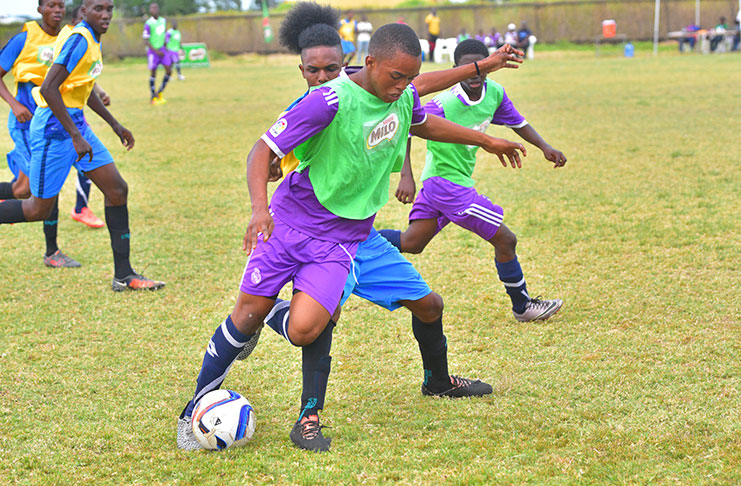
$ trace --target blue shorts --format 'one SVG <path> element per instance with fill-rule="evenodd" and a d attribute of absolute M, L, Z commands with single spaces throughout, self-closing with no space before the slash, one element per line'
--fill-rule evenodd
<path fill-rule="evenodd" d="M 401 307 L 398 301 L 405 300 L 416 301 L 433 292 L 412 264 L 390 243 L 373 228 L 368 238 L 358 246 L 354 262 L 354 266 L 345 284 L 341 305 L 342 306 L 352 293 L 391 311 Z"/>
<path fill-rule="evenodd" d="M 85 122 L 77 126 L 81 134 L 92 148 L 92 160 L 87 156 L 76 162 L 77 155 L 70 137 L 56 135 L 52 137 L 47 136 L 46 131 L 47 123 L 52 115 L 50 108 L 39 108 L 34 115 L 31 125 L 31 158 L 29 178 L 32 194 L 38 198 L 45 199 L 58 195 L 73 165 L 82 172 L 88 172 L 114 162 L 110 153 Z"/>
<path fill-rule="evenodd" d="M 31 150 L 30 129 L 12 128 L 10 131 L 10 135 L 16 145 L 13 150 L 7 154 L 7 163 L 16 180 L 21 172 L 28 177 L 30 170 Z"/>

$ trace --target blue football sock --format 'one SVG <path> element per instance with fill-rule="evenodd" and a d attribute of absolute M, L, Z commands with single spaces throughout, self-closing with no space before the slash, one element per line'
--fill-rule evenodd
<path fill-rule="evenodd" d="M 194 397 L 186 407 L 184 415 L 190 417 L 195 406 L 202 396 L 211 391 L 218 389 L 224 380 L 233 362 L 244 346 L 253 335 L 245 335 L 238 331 L 234 325 L 230 315 L 215 331 L 208 345 L 197 381 Z"/>
<path fill-rule="evenodd" d="M 513 260 L 503 263 L 495 261 L 500 280 L 504 283 L 506 291 L 510 297 L 512 302 L 514 312 L 520 313 L 524 312 L 526 305 L 530 300 L 527 290 L 524 276 L 520 265 L 516 256 Z"/>
<path fill-rule="evenodd" d="M 383 229 L 378 232 L 400 251 L 402 251 L 401 246 L 401 230 Z"/>
<path fill-rule="evenodd" d="M 277 298 L 273 307 L 268 315 L 265 319 L 266 324 L 277 333 L 286 339 L 289 343 L 293 344 L 288 336 L 289 311 L 290 305 L 290 301 L 287 301 Z"/>
<path fill-rule="evenodd" d="M 88 207 L 88 201 L 90 190 L 91 185 L 91 181 L 85 176 L 83 172 L 78 170 L 77 175 L 78 173 L 76 188 L 76 199 L 75 212 L 80 213 L 84 207 Z"/>
<path fill-rule="evenodd" d="M 315 415 L 324 407 L 328 378 L 331 367 L 331 358 L 330 354 L 332 339 L 332 333 L 336 324 L 331 318 L 322 333 L 310 344 L 302 347 L 302 366 L 303 388 L 301 400 L 301 410 L 298 420 L 305 416 Z"/>
<path fill-rule="evenodd" d="M 156 78 L 153 76 L 152 75 L 149 79 L 149 85 L 152 99 L 153 98 L 156 96 L 155 86 Z"/>

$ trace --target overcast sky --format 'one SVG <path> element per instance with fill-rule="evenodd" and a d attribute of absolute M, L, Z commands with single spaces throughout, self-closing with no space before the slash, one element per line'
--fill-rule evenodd
<path fill-rule="evenodd" d="M 0 16 L 21 15 L 40 17 L 36 10 L 38 6 L 38 0 L 0 0 Z"/>

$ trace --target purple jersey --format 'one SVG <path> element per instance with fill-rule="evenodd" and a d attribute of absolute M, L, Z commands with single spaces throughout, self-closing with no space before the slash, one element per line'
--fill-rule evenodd
<path fill-rule="evenodd" d="M 491 123 L 504 126 L 511 128 L 521 128 L 528 124 L 526 120 L 516 109 L 503 88 L 503 98 L 500 104 L 492 116 Z M 441 105 L 434 99 L 424 106 L 425 111 L 429 114 L 436 115 L 445 118 L 445 114 Z M 457 96 L 464 105 L 469 106 L 476 104 L 478 100 L 472 102 L 468 97 L 463 89 L 459 89 Z M 484 95 L 482 92 L 482 99 Z"/>
<path fill-rule="evenodd" d="M 372 226 L 375 215 L 363 220 L 356 220 L 339 217 L 328 210 L 318 201 L 308 175 L 311 167 L 300 173 L 293 171 L 277 189 L 271 200 L 271 208 L 275 217 L 297 230 L 317 239 L 336 242 L 359 241 L 365 240 Z M 277 156 L 283 157 L 311 137 L 319 133 L 332 122 L 337 112 L 339 99 L 334 90 L 329 87 L 321 87 L 312 91 L 292 109 L 282 115 L 279 121 L 267 132 L 261 138 Z M 412 124 L 424 123 L 427 115 L 421 105 L 416 89 L 411 85 L 414 95 L 414 102 Z"/>

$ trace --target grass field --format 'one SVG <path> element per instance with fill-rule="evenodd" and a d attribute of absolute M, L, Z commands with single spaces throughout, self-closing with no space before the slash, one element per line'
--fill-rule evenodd
<path fill-rule="evenodd" d="M 145 65 L 108 65 L 99 81 L 113 97 L 112 113 L 136 135 L 136 148 L 127 154 L 101 119 L 87 115 L 130 185 L 133 267 L 169 283 L 161 293 L 111 293 L 112 262 L 107 230 L 89 230 L 68 218 L 75 196 L 72 176 L 61 194 L 59 246 L 85 266 L 63 272 L 42 266 L 43 238 L 40 223 L 0 226 L 0 483 L 24 485 L 109 484 L 482 484 L 739 484 L 741 480 L 741 307 L 739 207 L 741 188 L 739 56 L 594 57 L 593 53 L 549 52 L 521 67 L 494 75 L 538 132 L 570 158 L 566 168 L 553 171 L 533 147 L 522 170 L 503 169 L 494 157 L 479 154 L 477 188 L 505 208 L 505 221 L 519 236 L 518 250 L 531 294 L 564 298 L 565 306 L 555 318 L 541 324 L 517 324 L 495 270 L 492 249 L 473 235 L 451 226 L 441 233 L 422 255 L 409 257 L 444 300 L 451 373 L 483 378 L 495 387 L 489 399 L 452 401 L 421 397 L 421 364 L 406 310 L 391 313 L 353 297 L 347 304 L 334 338 L 333 367 L 323 419 L 333 440 L 330 454 L 318 455 L 295 450 L 288 437 L 300 396 L 300 352 L 268 330 L 250 360 L 234 365 L 224 385 L 246 394 L 258 412 L 258 430 L 249 447 L 217 453 L 182 453 L 175 448 L 175 419 L 190 396 L 207 341 L 233 306 L 245 258 L 239 247 L 250 212 L 243 163 L 253 142 L 304 88 L 293 57 L 245 57 L 217 61 L 210 70 L 186 71 L 186 82 L 172 81 L 164 107 L 148 106 Z M 405 227 L 408 208 L 393 200 L 378 215 L 376 227 Z M 422 173 L 423 143 L 414 148 L 415 174 Z M 90 206 L 102 217 L 102 195 L 94 189 Z M 2 135 L 0 153 L 11 149 L 8 135 Z M 514 139 L 506 129 L 490 128 L 490 133 Z M 11 177 L 3 166 L 0 181 Z"/>

